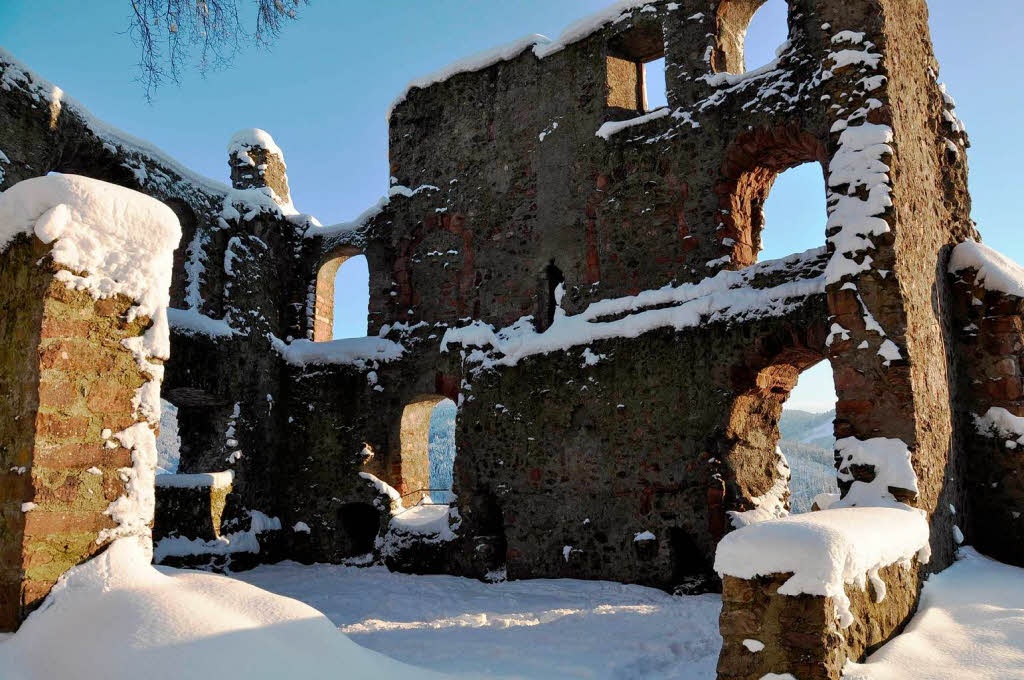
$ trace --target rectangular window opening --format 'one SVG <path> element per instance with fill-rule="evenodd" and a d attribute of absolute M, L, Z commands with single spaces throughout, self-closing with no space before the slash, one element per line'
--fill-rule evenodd
<path fill-rule="evenodd" d="M 643 64 L 643 92 L 640 102 L 643 106 L 642 111 L 647 112 L 660 108 L 668 106 L 667 98 L 665 73 L 666 63 L 665 56 Z"/>

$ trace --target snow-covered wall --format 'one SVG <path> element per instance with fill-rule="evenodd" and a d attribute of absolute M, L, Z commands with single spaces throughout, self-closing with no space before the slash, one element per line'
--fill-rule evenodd
<path fill-rule="evenodd" d="M 135 540 L 147 555 L 152 549 L 150 530 L 154 512 L 154 477 L 157 459 L 155 431 L 160 419 L 160 385 L 170 348 L 167 316 L 172 256 L 180 238 L 178 219 L 167 206 L 143 194 L 95 180 L 69 175 L 56 175 L 22 181 L 0 195 L 0 341 L 21 359 L 0 362 L 0 380 L 21 389 L 7 390 L 0 406 L 2 465 L 4 555 L 19 555 L 15 570 L 5 569 L 0 627 L 11 628 L 40 601 L 62 572 L 117 539 Z"/>

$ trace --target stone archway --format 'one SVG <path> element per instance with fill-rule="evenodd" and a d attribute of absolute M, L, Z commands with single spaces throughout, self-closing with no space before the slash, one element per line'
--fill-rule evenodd
<path fill-rule="evenodd" d="M 801 326 L 789 325 L 759 339 L 752 346 L 744 365 L 733 368 L 732 377 L 735 395 L 729 414 L 720 455 L 723 481 L 720 509 L 711 519 L 719 525 L 711 527 L 716 540 L 732 529 L 742 526 L 746 522 L 769 518 L 776 507 L 788 510 L 789 488 L 789 468 L 777 451 L 780 435 L 779 424 L 784 404 L 804 371 L 827 359 L 826 320 L 822 318 Z"/>
<path fill-rule="evenodd" d="M 333 339 L 334 324 L 335 284 L 335 278 L 340 268 L 349 258 L 362 255 L 363 251 L 351 246 L 343 246 L 328 252 L 318 266 L 312 295 L 309 324 L 312 340 L 316 342 L 329 341 Z"/>
<path fill-rule="evenodd" d="M 740 269 L 755 263 L 761 246 L 761 232 L 764 226 L 763 206 L 778 175 L 786 170 L 805 163 L 816 162 L 821 164 L 823 169 L 827 166 L 826 149 L 820 140 L 806 131 L 791 127 L 755 129 L 740 137 L 730 146 L 722 165 L 721 178 L 715 187 L 721 211 L 722 228 L 719 232 L 724 256 L 731 257 L 729 268 Z M 822 244 L 825 240 L 825 224 L 822 228 Z M 820 198 L 823 205 L 826 199 L 824 195 Z"/>

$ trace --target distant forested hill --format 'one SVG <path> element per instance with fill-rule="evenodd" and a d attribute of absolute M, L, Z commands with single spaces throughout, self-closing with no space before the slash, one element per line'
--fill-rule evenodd
<path fill-rule="evenodd" d="M 835 441 L 833 430 L 834 410 L 824 413 L 813 413 L 796 410 L 785 410 L 780 421 L 781 438 L 778 444 L 789 461 L 792 472 L 790 485 L 791 495 L 791 508 L 794 513 L 806 512 L 810 510 L 815 496 L 821 492 L 838 493 L 833 454 Z"/>

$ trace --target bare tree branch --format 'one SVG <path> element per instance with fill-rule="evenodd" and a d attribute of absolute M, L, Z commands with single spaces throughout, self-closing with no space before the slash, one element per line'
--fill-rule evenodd
<path fill-rule="evenodd" d="M 142 84 L 147 101 L 151 101 L 155 91 L 167 81 L 178 84 L 184 70 L 192 64 L 201 75 L 228 66 L 239 52 L 252 43 L 268 49 L 279 36 L 286 22 L 298 18 L 298 8 L 308 4 L 308 0 L 191 0 L 129 0 L 131 7 L 127 32 L 140 51 L 138 79 Z M 242 19 L 243 5 L 251 5 L 255 11 L 254 30 L 250 33 Z"/>

